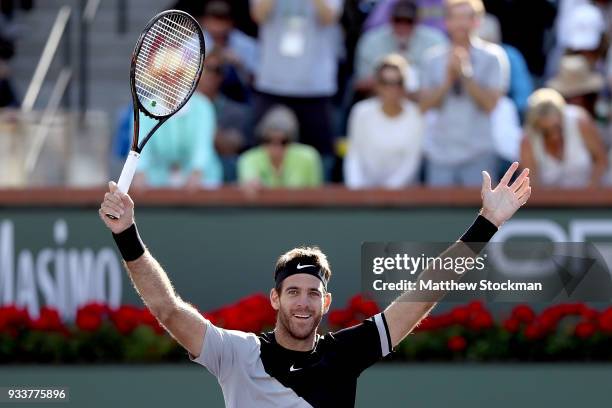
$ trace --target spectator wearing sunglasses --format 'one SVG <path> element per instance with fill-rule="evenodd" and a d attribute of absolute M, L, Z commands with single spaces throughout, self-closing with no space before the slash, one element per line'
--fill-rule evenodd
<path fill-rule="evenodd" d="M 241 155 L 238 161 L 238 179 L 240 184 L 249 190 L 257 190 L 263 187 L 274 188 L 300 188 L 317 187 L 321 185 L 323 180 L 321 158 L 317 150 L 310 146 L 297 143 L 299 124 L 296 116 L 288 107 L 277 105 L 269 110 L 261 120 L 256 129 L 256 134 L 261 142 L 260 146 L 252 148 Z"/>
<path fill-rule="evenodd" d="M 386 56 L 393 53 L 400 54 L 409 62 L 410 66 L 417 67 L 421 64 L 427 50 L 438 45 L 447 43 L 445 36 L 440 30 L 419 24 L 418 13 L 418 7 L 415 0 L 399 0 L 393 7 L 390 20 L 388 24 L 366 32 L 358 42 L 355 66 L 356 72 L 356 80 L 355 87 L 357 92 L 361 94 L 370 95 L 374 92 L 376 85 L 376 80 L 374 76 L 377 64 Z M 416 92 L 418 82 L 415 75 L 408 75 L 412 77 L 408 89 Z"/>
<path fill-rule="evenodd" d="M 415 183 L 418 179 L 422 153 L 422 120 L 418 105 L 405 98 L 403 92 L 407 62 L 402 56 L 395 54 L 389 56 L 378 65 L 375 75 L 377 96 L 360 102 L 354 106 L 349 118 L 349 146 L 344 165 L 346 185 L 351 188 L 401 188 Z"/>

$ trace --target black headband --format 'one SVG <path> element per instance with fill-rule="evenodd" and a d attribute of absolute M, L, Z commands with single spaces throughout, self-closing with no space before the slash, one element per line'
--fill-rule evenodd
<path fill-rule="evenodd" d="M 297 262 L 291 262 L 282 269 L 278 271 L 275 275 L 275 282 L 277 287 L 279 287 L 283 280 L 292 275 L 297 274 L 303 273 L 311 275 L 317 278 L 322 282 L 325 289 L 327 290 L 327 286 L 328 280 L 326 279 L 324 271 L 320 267 L 316 265 L 311 261 L 307 260 L 301 260 Z"/>

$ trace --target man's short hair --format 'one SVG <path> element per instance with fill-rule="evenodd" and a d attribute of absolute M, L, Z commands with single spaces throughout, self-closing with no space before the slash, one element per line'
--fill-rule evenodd
<path fill-rule="evenodd" d="M 226 1 L 222 0 L 213 0 L 208 2 L 204 8 L 204 17 L 213 17 L 225 20 L 232 20 L 232 11 L 230 3 Z"/>
<path fill-rule="evenodd" d="M 406 18 L 411 20 L 416 21 L 418 17 L 418 6 L 415 0 L 398 0 L 391 10 L 391 18 Z"/>
<path fill-rule="evenodd" d="M 306 246 L 300 246 L 292 249 L 283 254 L 277 259 L 274 272 L 274 278 L 276 279 L 277 274 L 286 268 L 288 263 L 298 260 L 301 262 L 317 266 L 321 270 L 326 281 L 329 281 L 332 273 L 326 256 L 317 246 L 312 247 Z M 274 286 L 280 295 L 282 287 L 282 282 Z"/>
<path fill-rule="evenodd" d="M 480 17 L 485 14 L 485 8 L 482 0 L 445 0 L 445 4 L 446 12 L 452 7 L 457 5 L 466 4 L 470 6 L 476 15 Z"/>

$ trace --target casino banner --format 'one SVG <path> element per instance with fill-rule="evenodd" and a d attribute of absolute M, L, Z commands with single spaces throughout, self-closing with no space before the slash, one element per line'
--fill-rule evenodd
<path fill-rule="evenodd" d="M 255 293 L 267 295 L 273 284 L 272 273 L 276 258 L 285 251 L 299 245 L 318 245 L 328 256 L 333 272 L 330 287 L 335 305 L 341 305 L 361 290 L 361 243 L 374 241 L 423 242 L 453 242 L 465 229 L 476 215 L 476 208 L 355 208 L 185 208 L 145 207 L 137 209 L 136 217 L 144 241 L 166 270 L 180 296 L 203 310 L 210 310 Z M 0 305 L 16 305 L 27 308 L 34 317 L 44 305 L 56 308 L 67 321 L 73 319 L 79 306 L 92 302 L 106 303 L 111 307 L 141 303 L 128 279 L 110 233 L 101 222 L 95 208 L 2 208 L 0 212 Z M 497 242 L 537 239 L 554 242 L 597 242 L 599 250 L 608 261 L 612 258 L 612 209 L 532 209 L 526 208 L 500 230 L 496 238 Z"/>

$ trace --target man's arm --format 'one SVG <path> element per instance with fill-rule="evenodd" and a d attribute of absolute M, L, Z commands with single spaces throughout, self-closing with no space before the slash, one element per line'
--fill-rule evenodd
<path fill-rule="evenodd" d="M 134 222 L 134 203 L 128 195 L 120 192 L 115 182 L 109 183 L 110 192 L 106 193 L 99 212 L 101 218 L 114 235 L 115 239 L 124 258 L 128 273 L 136 290 L 150 311 L 174 338 L 194 357 L 198 357 L 202 349 L 206 328 L 206 322 L 197 310 L 183 300 L 176 294 L 168 277 L 164 270 L 148 251 L 144 247 L 138 235 Z M 113 221 L 104 214 L 114 215 L 117 219 Z"/>
<path fill-rule="evenodd" d="M 464 86 L 468 93 L 480 108 L 487 113 L 491 113 L 495 108 L 502 94 L 500 91 L 495 90 L 487 89 L 481 86 L 472 78 L 464 78 L 462 82 Z"/>
<path fill-rule="evenodd" d="M 486 240 L 523 205 L 527 202 L 531 192 L 529 177 L 529 169 L 525 169 L 513 184 L 509 185 L 512 176 L 519 166 L 515 161 L 511 166 L 495 189 L 491 189 L 491 179 L 487 172 L 483 172 L 483 183 L 482 190 L 483 206 L 480 214 L 485 220 L 479 219 L 475 223 L 462 238 L 465 242 L 460 240 L 445 251 L 440 257 L 472 257 L 476 256 L 472 246 L 468 245 L 469 242 Z M 443 297 L 441 293 L 437 299 L 429 301 L 422 301 L 422 295 L 407 291 L 388 306 L 384 312 L 393 348 L 397 345 L 409 334 L 437 303 Z M 442 277 L 448 279 L 459 280 L 461 276 L 453 272 L 439 271 L 432 268 L 426 270 L 419 276 L 419 280 L 438 280 Z"/>
<path fill-rule="evenodd" d="M 450 51 L 449 58 L 443 83 L 436 87 L 429 87 L 425 85 L 423 90 L 419 93 L 419 105 L 422 112 L 426 112 L 431 109 L 435 109 L 440 108 L 446 97 L 453 85 L 460 77 L 461 65 L 461 61 L 454 51 Z M 426 70 L 433 69 L 428 62 L 424 67 L 423 75 L 432 75 Z"/>
<path fill-rule="evenodd" d="M 429 89 L 425 89 L 420 92 L 419 99 L 419 105 L 422 112 L 426 112 L 431 109 L 439 108 L 450 90 L 453 84 L 452 80 L 448 77 L 444 82 L 444 83 L 436 88 Z"/>
<path fill-rule="evenodd" d="M 504 88 L 501 84 L 508 74 L 508 64 L 504 55 L 504 60 L 499 62 L 498 71 L 495 76 L 491 73 L 493 81 L 497 85 L 487 87 L 480 84 L 474 80 L 473 75 L 474 71 L 470 59 L 468 50 L 462 47 L 456 47 L 453 51 L 454 55 L 459 61 L 460 67 L 458 73 L 464 87 L 469 94 L 480 109 L 487 113 L 491 113 L 495 108 L 499 100 L 504 93 L 501 89 L 494 89 L 499 85 Z"/>

